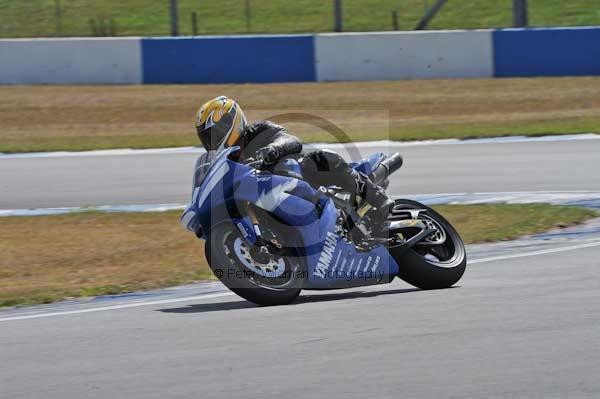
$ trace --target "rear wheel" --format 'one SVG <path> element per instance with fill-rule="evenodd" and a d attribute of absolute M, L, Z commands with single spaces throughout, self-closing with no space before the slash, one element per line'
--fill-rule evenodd
<path fill-rule="evenodd" d="M 399 277 L 408 283 L 422 289 L 436 289 L 450 287 L 460 280 L 465 271 L 467 259 L 464 244 L 458 233 L 446 219 L 434 210 L 420 203 L 410 200 L 400 199 L 395 201 L 394 207 L 389 219 L 392 220 L 406 217 L 406 210 L 420 211 L 412 213 L 430 229 L 436 231 L 410 249 L 390 248 L 390 252 L 399 264 Z"/>
<path fill-rule="evenodd" d="M 265 254 L 260 254 L 246 242 L 236 227 L 230 223 L 223 223 L 213 228 L 206 242 L 205 249 L 207 260 L 213 272 L 221 281 L 225 285 L 236 294 L 250 301 L 260 305 L 278 305 L 291 303 L 299 294 L 303 283 L 303 275 L 300 262 L 295 257 L 285 257 L 269 253 Z"/>

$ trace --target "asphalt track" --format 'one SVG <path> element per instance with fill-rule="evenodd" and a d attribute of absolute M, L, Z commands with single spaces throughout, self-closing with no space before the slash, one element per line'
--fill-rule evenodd
<path fill-rule="evenodd" d="M 375 151 L 399 151 L 404 155 L 405 165 L 392 181 L 388 192 L 395 194 L 420 194 L 435 193 L 562 190 L 600 190 L 600 140 L 584 140 L 466 144 L 444 144 L 409 146 L 397 148 L 381 147 L 357 148 L 364 157 Z M 197 154 L 188 153 L 174 154 L 143 154 L 76 157 L 0 158 L 0 209 L 44 208 L 55 207 L 137 204 L 184 203 L 189 200 L 191 188 L 191 173 Z"/>
<path fill-rule="evenodd" d="M 0 311 L 0 399 L 27 398 L 259 398 L 281 397 L 292 398 L 524 398 L 591 398 L 600 397 L 600 279 L 600 220 L 588 225 L 511 242 L 469 246 L 469 268 L 457 288 L 434 291 L 418 291 L 403 283 L 333 292 L 305 292 L 293 306 L 259 308 L 225 291 L 218 283 L 193 285 L 146 293 L 65 302 L 53 305 Z M 419 146 L 403 148 L 407 166 L 391 186 L 394 193 L 560 190 L 600 190 L 600 140 L 555 142 Z M 181 202 L 187 200 L 190 169 L 194 156 L 189 154 L 0 159 L 1 208 L 13 208 L 102 204 Z"/>
<path fill-rule="evenodd" d="M 210 286 L 212 291 L 204 296 L 162 299 L 158 294 L 145 299 L 107 299 L 90 303 L 75 301 L 58 309 L 67 312 L 52 313 L 52 307 L 0 313 L 0 395 L 3 399 L 156 398 L 398 398 L 592 398 L 600 396 L 600 326 L 600 280 L 598 273 L 600 250 L 600 222 L 583 231 L 571 231 L 581 239 L 574 245 L 563 232 L 515 242 L 470 247 L 471 264 L 459 287 L 444 290 L 418 291 L 400 282 L 391 285 L 333 292 L 306 292 L 294 305 L 260 308 Z M 201 292 L 207 289 L 200 286 L 183 288 L 182 292 Z"/>

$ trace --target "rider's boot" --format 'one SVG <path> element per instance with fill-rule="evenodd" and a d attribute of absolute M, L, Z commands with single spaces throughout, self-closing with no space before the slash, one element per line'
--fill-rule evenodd
<path fill-rule="evenodd" d="M 383 188 L 375 184 L 365 175 L 354 171 L 354 175 L 357 186 L 357 195 L 362 200 L 359 204 L 359 216 L 367 216 L 372 220 L 374 224 L 380 227 L 384 226 L 394 205 L 394 201 L 386 192 Z"/>

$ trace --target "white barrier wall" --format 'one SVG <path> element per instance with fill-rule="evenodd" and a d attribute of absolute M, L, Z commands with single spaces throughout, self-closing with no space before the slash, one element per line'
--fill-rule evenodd
<path fill-rule="evenodd" d="M 141 40 L 137 38 L 95 38 L 83 39 L 0 39 L 0 84 L 142 84 Z"/>
<path fill-rule="evenodd" d="M 315 56 L 317 81 L 352 80 L 385 80 L 408 79 L 492 77 L 494 72 L 492 34 L 492 30 L 478 30 L 474 31 L 440 31 L 359 33 L 337 34 L 316 34 L 315 39 Z"/>
<path fill-rule="evenodd" d="M 0 39 L 0 84 L 125 84 L 287 82 L 357 80 L 381 80 L 531 76 L 573 76 L 600 75 L 600 26 L 574 28 L 507 29 L 495 30 L 349 33 L 305 35 L 264 35 L 208 36 L 200 38 L 79 38 L 54 39 Z M 238 59 L 245 59 L 243 69 L 236 63 Z M 205 54 L 213 55 L 210 63 L 205 62 Z M 270 54 L 264 58 L 256 54 Z"/>

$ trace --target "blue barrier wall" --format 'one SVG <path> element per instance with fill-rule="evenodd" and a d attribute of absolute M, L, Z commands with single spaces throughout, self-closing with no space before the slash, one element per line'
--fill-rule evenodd
<path fill-rule="evenodd" d="M 116 38 L 0 39 L 0 84 L 109 84 L 174 83 L 251 83 L 362 80 L 544 76 L 600 75 L 600 27 L 579 28 L 515 29 L 495 30 L 345 33 L 339 34 L 226 36 L 171 38 Z"/>
<path fill-rule="evenodd" d="M 203 83 L 290 82 L 315 81 L 314 40 L 313 35 L 280 35 L 276 36 L 241 36 L 190 38 L 153 38 L 142 39 L 142 66 L 144 83 Z"/>
<path fill-rule="evenodd" d="M 565 76 L 600 75 L 600 28 L 596 27 L 589 28 L 520 29 L 497 30 L 493 32 L 493 39 L 495 76 L 500 77 L 545 76 Z"/>

